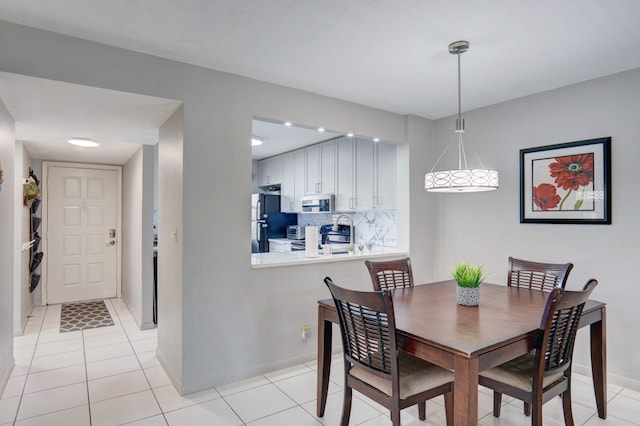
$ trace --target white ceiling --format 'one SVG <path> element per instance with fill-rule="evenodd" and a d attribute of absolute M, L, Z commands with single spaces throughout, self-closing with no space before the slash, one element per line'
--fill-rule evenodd
<path fill-rule="evenodd" d="M 32 158 L 56 161 L 91 162 L 98 161 L 105 164 L 123 164 L 143 145 L 155 145 L 158 141 L 158 129 L 182 103 L 177 101 L 101 89 L 5 73 L 0 73 L 0 97 L 16 121 L 16 139 L 24 142 Z M 81 148 L 66 143 L 70 137 L 80 137 L 93 139 L 101 145 L 96 148 Z"/>
<path fill-rule="evenodd" d="M 640 0 L 485 0 L 325 0 L 273 0 L 260 2 L 245 0 L 139 0 L 132 2 L 116 2 L 112 0 L 20 1 L 0 0 L 0 19 L 44 29 L 300 89 L 399 113 L 438 118 L 454 114 L 457 109 L 456 59 L 447 50 L 448 43 L 462 39 L 470 40 L 471 49 L 462 56 L 462 109 L 469 110 L 631 69 L 640 67 Z"/>
<path fill-rule="evenodd" d="M 327 130 L 320 132 L 316 129 L 299 126 L 294 126 L 288 127 L 280 123 L 254 119 L 252 125 L 252 135 L 257 136 L 263 140 L 263 144 L 252 148 L 252 158 L 257 160 L 279 154 L 313 144 L 319 142 L 335 138 L 344 134 L 343 133 Z"/>

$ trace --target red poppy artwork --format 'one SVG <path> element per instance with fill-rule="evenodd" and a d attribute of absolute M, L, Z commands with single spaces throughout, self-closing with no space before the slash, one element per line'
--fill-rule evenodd
<path fill-rule="evenodd" d="M 610 223 L 610 193 L 608 189 L 610 178 L 610 138 L 597 139 L 560 144 L 520 150 L 521 182 L 521 222 L 572 223 Z"/>
<path fill-rule="evenodd" d="M 593 210 L 593 202 L 584 204 L 585 197 L 579 193 L 573 194 L 579 191 L 592 193 L 593 189 L 592 185 L 594 177 L 594 153 L 583 153 L 581 154 L 539 159 L 534 162 L 534 186 L 532 191 L 533 197 L 534 209 L 545 211 L 554 209 L 561 210 Z"/>
<path fill-rule="evenodd" d="M 538 186 L 533 188 L 533 196 L 534 204 L 541 210 L 548 210 L 557 207 L 560 202 L 561 198 L 557 193 L 555 186 L 547 183 L 543 183 Z"/>

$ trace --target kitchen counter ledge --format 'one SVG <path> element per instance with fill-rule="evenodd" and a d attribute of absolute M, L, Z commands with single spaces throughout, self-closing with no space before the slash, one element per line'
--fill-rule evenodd
<path fill-rule="evenodd" d="M 257 268 L 304 265 L 306 264 L 332 262 L 341 261 L 360 260 L 384 257 L 396 257 L 407 256 L 407 252 L 389 248 L 383 248 L 379 247 L 372 253 L 357 254 L 341 253 L 325 257 L 321 252 L 318 257 L 308 258 L 305 255 L 305 251 L 300 251 L 281 253 L 271 252 L 273 253 L 261 253 L 251 254 L 251 268 Z"/>

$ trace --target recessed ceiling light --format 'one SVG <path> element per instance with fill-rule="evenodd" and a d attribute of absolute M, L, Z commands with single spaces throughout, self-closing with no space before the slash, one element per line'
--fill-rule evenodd
<path fill-rule="evenodd" d="M 321 127 L 319 127 L 318 130 L 318 132 L 324 132 L 325 130 L 325 128 Z"/>
<path fill-rule="evenodd" d="M 380 140 L 380 138 L 376 137 L 374 137 L 373 140 L 373 142 L 379 142 Z"/>
<path fill-rule="evenodd" d="M 284 125 L 288 127 L 291 127 L 292 125 L 292 123 L 288 121 L 284 122 Z"/>
<path fill-rule="evenodd" d="M 264 140 L 260 137 L 256 136 L 252 136 L 251 142 L 252 146 L 257 146 L 262 145 L 263 141 Z"/>
<path fill-rule="evenodd" d="M 98 143 L 90 139 L 86 138 L 72 138 L 68 140 L 70 144 L 82 147 L 86 147 L 90 148 L 94 147 L 98 147 L 99 145 Z"/>
<path fill-rule="evenodd" d="M 350 132 L 347 134 L 347 137 L 354 137 L 354 134 Z"/>

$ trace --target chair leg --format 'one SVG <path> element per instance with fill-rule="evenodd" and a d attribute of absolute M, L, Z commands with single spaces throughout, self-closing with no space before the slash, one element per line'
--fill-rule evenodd
<path fill-rule="evenodd" d="M 524 402 L 524 406 L 523 411 L 524 409 L 524 413 L 528 418 L 531 414 L 531 404 L 527 402 Z"/>
<path fill-rule="evenodd" d="M 493 413 L 494 417 L 500 417 L 501 407 L 502 397 L 502 393 L 495 391 L 494 392 L 493 409 Z"/>
<path fill-rule="evenodd" d="M 532 426 L 542 426 L 542 401 L 543 400 L 539 399 L 531 404 L 532 406 L 532 417 L 531 415 L 532 423 L 531 421 Z M 568 423 L 566 426 L 573 426 L 573 424 L 569 425 Z"/>
<path fill-rule="evenodd" d="M 563 412 L 566 426 L 573 426 L 574 422 L 572 412 L 571 396 L 570 387 L 562 394 Z"/>
<path fill-rule="evenodd" d="M 391 410 L 391 416 L 392 426 L 401 426 L 400 417 L 400 411 L 398 407 L 393 407 Z"/>
<path fill-rule="evenodd" d="M 446 416 L 446 420 L 447 426 L 453 426 L 454 414 L 454 407 L 453 390 L 444 394 L 444 399 Z"/>
<path fill-rule="evenodd" d="M 426 419 L 426 401 L 423 401 L 418 403 L 419 417 L 420 420 L 423 421 Z"/>
<path fill-rule="evenodd" d="M 352 391 L 351 387 L 346 386 L 344 390 L 343 412 L 342 413 L 341 426 L 348 426 L 349 424 L 351 408 L 352 400 Z"/>

